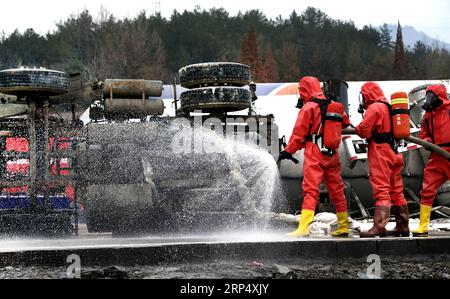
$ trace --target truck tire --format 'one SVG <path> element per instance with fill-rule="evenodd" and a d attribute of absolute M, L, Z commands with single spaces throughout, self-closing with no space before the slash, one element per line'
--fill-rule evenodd
<path fill-rule="evenodd" d="M 53 70 L 39 69 L 10 69 L 8 70 L 0 71 L 0 93 L 18 96 L 29 94 L 31 93 L 36 95 L 51 96 L 60 95 L 68 92 L 69 88 L 69 77 L 65 73 Z"/>
<path fill-rule="evenodd" d="M 250 66 L 237 63 L 223 63 L 205 63 L 190 65 L 180 69 L 179 72 L 181 86 L 187 88 L 194 88 L 215 85 L 213 86 L 224 85 L 237 86 L 241 87 L 249 84 L 251 80 Z"/>
<path fill-rule="evenodd" d="M 200 88 L 186 91 L 180 95 L 181 106 L 181 110 L 188 112 L 196 110 L 201 110 L 204 112 L 228 112 L 244 110 L 251 107 L 251 92 L 247 89 L 236 87 L 211 87 L 207 88 Z"/>

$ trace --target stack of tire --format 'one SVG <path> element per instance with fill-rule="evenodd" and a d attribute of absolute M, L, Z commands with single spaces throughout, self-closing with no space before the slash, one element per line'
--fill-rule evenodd
<path fill-rule="evenodd" d="M 250 85 L 251 79 L 250 67 L 239 63 L 219 62 L 217 63 L 205 63 L 190 65 L 179 70 L 179 74 L 181 86 L 190 90 L 183 92 L 180 96 L 180 110 L 184 112 L 192 112 L 198 110 L 208 113 L 223 113 L 243 110 L 251 107 L 251 91 L 243 86 Z"/>
<path fill-rule="evenodd" d="M 19 96 L 25 95 L 44 96 L 51 96 L 60 95 L 68 92 L 69 88 L 69 77 L 66 73 L 54 70 L 40 69 L 31 69 L 23 68 L 21 69 L 11 69 L 0 71 L 0 92 L 4 94 Z"/>

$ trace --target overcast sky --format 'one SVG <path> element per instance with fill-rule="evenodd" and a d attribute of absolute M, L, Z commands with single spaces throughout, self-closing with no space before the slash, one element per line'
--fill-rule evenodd
<path fill-rule="evenodd" d="M 153 13 L 158 2 L 160 3 L 160 10 L 163 16 L 169 17 L 175 8 L 179 11 L 192 10 L 198 4 L 201 8 L 224 7 L 232 14 L 236 14 L 239 10 L 244 11 L 258 8 L 268 16 L 274 18 L 279 15 L 287 18 L 294 9 L 301 13 L 307 6 L 315 6 L 334 18 L 353 21 L 359 27 L 370 24 L 377 26 L 386 23 L 395 24 L 399 19 L 402 25 L 410 25 L 434 38 L 438 38 L 450 43 L 450 0 L 376 0 L 371 1 L 363 0 L 227 0 L 77 0 L 1 0 L 0 30 L 8 34 L 17 28 L 21 31 L 31 27 L 41 34 L 55 29 L 55 23 L 81 11 L 87 9 L 96 17 L 101 6 L 105 7 L 109 12 L 119 17 L 133 17 L 142 10 L 146 10 L 148 14 Z"/>

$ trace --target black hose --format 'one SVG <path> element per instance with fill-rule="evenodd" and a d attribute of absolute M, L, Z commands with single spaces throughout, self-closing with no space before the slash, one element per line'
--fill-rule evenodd
<path fill-rule="evenodd" d="M 449 160 L 450 160 L 450 153 L 444 149 L 434 144 L 413 136 L 410 136 L 404 139 L 407 141 L 422 146 L 427 150 L 435 152 Z M 353 128 L 346 128 L 348 129 L 343 129 L 342 134 L 347 135 L 357 135 L 355 129 Z"/>

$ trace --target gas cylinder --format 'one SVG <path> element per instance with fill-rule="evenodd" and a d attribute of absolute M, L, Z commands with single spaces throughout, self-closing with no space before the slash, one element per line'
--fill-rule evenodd
<path fill-rule="evenodd" d="M 324 143 L 325 147 L 329 149 L 334 150 L 338 149 L 342 139 L 342 126 L 344 111 L 345 110 L 344 105 L 338 102 L 331 101 L 327 108 L 325 118 L 323 135 L 324 133 Z"/>
<path fill-rule="evenodd" d="M 393 129 L 393 134 L 395 139 L 400 140 L 406 138 L 410 136 L 410 123 L 409 104 L 408 95 L 404 92 L 397 92 L 391 95 L 391 110 Z"/>

